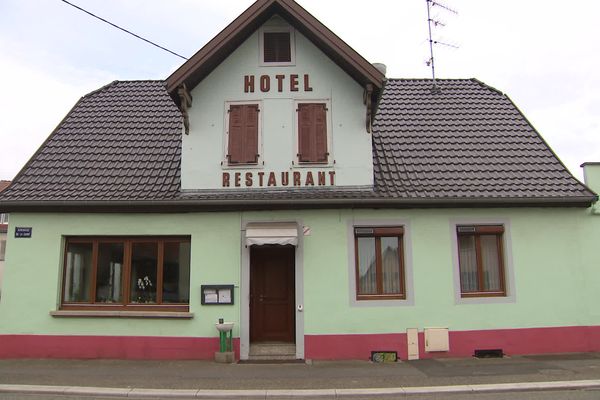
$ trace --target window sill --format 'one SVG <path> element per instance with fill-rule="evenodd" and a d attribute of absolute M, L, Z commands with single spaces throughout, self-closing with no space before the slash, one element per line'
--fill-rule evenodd
<path fill-rule="evenodd" d="M 299 162 L 297 161 L 292 164 L 292 169 L 297 168 L 332 168 L 334 167 L 334 163 L 329 161 L 325 162 Z"/>
<path fill-rule="evenodd" d="M 161 319 L 192 319 L 195 315 L 190 312 L 148 311 L 113 311 L 105 310 L 107 311 L 85 310 L 57 310 L 49 312 L 50 316 L 55 317 L 62 317 L 105 318 L 138 318 Z"/>
<path fill-rule="evenodd" d="M 223 170 L 233 170 L 254 169 L 264 169 L 264 164 L 263 162 L 257 163 L 251 163 L 227 164 L 227 162 L 222 162 L 221 165 Z"/>
<path fill-rule="evenodd" d="M 296 64 L 295 60 L 289 61 L 264 61 L 264 60 L 262 53 L 259 62 L 259 66 L 264 67 L 281 67 L 296 66 Z"/>
<path fill-rule="evenodd" d="M 389 300 L 406 300 L 406 296 L 404 295 L 357 295 L 356 300 L 358 301 Z"/>
<path fill-rule="evenodd" d="M 492 297 L 507 297 L 505 292 L 465 292 L 461 293 L 461 298 L 465 299 L 470 298 Z"/>

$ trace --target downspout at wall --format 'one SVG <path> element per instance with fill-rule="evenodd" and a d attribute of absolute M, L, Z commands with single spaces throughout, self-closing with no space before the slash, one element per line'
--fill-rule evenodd
<path fill-rule="evenodd" d="M 600 162 L 587 162 L 580 165 L 583 169 L 584 175 L 584 182 L 587 187 L 596 193 L 600 193 Z M 600 201 L 596 201 L 591 208 L 591 213 L 595 215 L 600 215 Z"/>

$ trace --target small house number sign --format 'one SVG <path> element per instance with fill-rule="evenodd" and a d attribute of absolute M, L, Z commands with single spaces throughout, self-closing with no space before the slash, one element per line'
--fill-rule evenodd
<path fill-rule="evenodd" d="M 32 236 L 32 227 L 15 227 L 15 238 L 31 238 Z"/>

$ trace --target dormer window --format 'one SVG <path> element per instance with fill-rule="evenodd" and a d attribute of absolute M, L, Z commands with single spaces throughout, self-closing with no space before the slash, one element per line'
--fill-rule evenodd
<path fill-rule="evenodd" d="M 283 66 L 295 64 L 295 45 L 294 30 L 290 27 L 263 27 L 260 32 L 260 64 L 263 66 Z"/>

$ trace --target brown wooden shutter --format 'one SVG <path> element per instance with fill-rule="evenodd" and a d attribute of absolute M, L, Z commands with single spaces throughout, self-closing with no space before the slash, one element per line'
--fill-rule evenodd
<path fill-rule="evenodd" d="M 327 136 L 327 130 L 326 105 L 322 103 L 304 103 L 298 105 L 298 154 L 299 162 L 316 163 L 325 163 L 328 161 Z"/>
<path fill-rule="evenodd" d="M 228 152 L 227 156 L 229 164 L 253 164 L 258 162 L 258 114 L 259 110 L 257 104 L 250 104 L 248 105 L 231 105 L 229 111 L 229 123 Z"/>
<path fill-rule="evenodd" d="M 291 62 L 291 53 L 290 32 L 264 32 L 263 40 L 264 62 Z"/>

